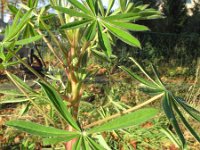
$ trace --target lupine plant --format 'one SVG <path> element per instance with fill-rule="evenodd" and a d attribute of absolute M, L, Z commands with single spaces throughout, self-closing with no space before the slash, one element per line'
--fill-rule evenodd
<path fill-rule="evenodd" d="M 105 9 L 101 0 L 88 0 L 84 1 L 72 0 L 65 1 L 57 0 L 49 0 L 49 5 L 41 8 L 37 8 L 38 0 L 29 0 L 26 4 L 22 4 L 18 7 L 9 5 L 10 10 L 15 16 L 14 20 L 11 26 L 7 26 L 4 39 L 1 43 L 0 56 L 2 62 L 0 66 L 6 73 L 11 80 L 34 106 L 47 118 L 48 126 L 42 125 L 28 121 L 18 120 L 11 120 L 6 123 L 8 126 L 13 127 L 25 132 L 42 137 L 43 145 L 50 145 L 64 142 L 66 150 L 76 149 L 74 150 L 85 149 L 109 149 L 97 142 L 94 138 L 96 134 L 126 128 L 143 123 L 156 115 L 159 111 L 154 108 L 140 108 L 158 99 L 162 98 L 162 104 L 164 111 L 172 124 L 181 141 L 178 145 L 183 148 L 186 147 L 185 139 L 180 129 L 175 116 L 174 111 L 179 115 L 181 119 L 188 129 L 199 142 L 199 137 L 182 115 L 180 108 L 184 110 L 197 120 L 199 121 L 199 112 L 188 105 L 181 99 L 175 96 L 169 91 L 165 87 L 159 78 L 154 68 L 153 69 L 156 79 L 155 81 L 146 73 L 134 59 L 132 59 L 149 80 L 147 80 L 135 74 L 123 66 L 121 68 L 145 86 L 141 87 L 143 91 L 154 95 L 152 98 L 134 107 L 109 116 L 101 120 L 93 122 L 85 126 L 80 122 L 78 113 L 84 90 L 84 81 L 91 75 L 87 68 L 87 64 L 93 53 L 111 62 L 112 54 L 112 46 L 116 38 L 134 47 L 141 48 L 140 43 L 137 38 L 132 35 L 129 31 L 145 31 L 150 30 L 145 26 L 134 23 L 139 20 L 159 18 L 161 14 L 155 10 L 148 8 L 148 5 L 136 5 L 130 1 L 126 0 L 119 0 L 119 8 L 112 10 L 115 0 L 109 0 L 108 5 Z M 65 82 L 64 88 L 59 88 L 51 85 L 51 81 L 48 81 L 28 65 L 24 60 L 17 56 L 17 51 L 24 45 L 35 42 L 40 39 L 47 43 L 48 48 L 53 54 L 63 69 L 67 78 Z M 19 78 L 11 74 L 6 68 L 20 62 L 36 75 L 40 79 L 38 83 L 41 87 L 46 96 L 42 96 L 22 82 Z M 55 122 L 46 114 L 39 107 L 34 100 L 43 98 L 47 97 L 47 102 L 51 104 L 65 123 L 65 127 L 61 129 L 55 128 Z M 46 23 L 46 20 L 56 18 L 60 26 L 58 29 L 54 29 Z M 53 42 L 56 46 L 56 49 L 45 35 L 46 33 L 50 36 Z M 17 57 L 17 62 L 10 61 L 12 57 Z M 60 41 L 55 33 L 59 34 L 64 42 Z M 55 14 L 48 11 L 51 8 Z M 32 99 L 33 94 L 36 98 Z M 56 32 L 51 31 L 56 30 Z"/>

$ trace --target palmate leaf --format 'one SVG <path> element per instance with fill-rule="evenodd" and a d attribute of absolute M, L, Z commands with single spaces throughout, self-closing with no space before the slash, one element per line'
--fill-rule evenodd
<path fill-rule="evenodd" d="M 157 109 L 149 108 L 144 108 L 146 109 L 141 109 L 131 113 L 114 119 L 110 121 L 99 126 L 93 128 L 87 131 L 88 134 L 92 134 L 93 133 L 109 131 L 114 130 L 125 128 L 129 128 L 128 127 L 141 124 L 155 116 L 158 112 L 158 110 Z"/>
<path fill-rule="evenodd" d="M 66 136 L 79 135 L 79 133 L 77 132 L 70 132 L 51 127 L 47 127 L 39 124 L 27 121 L 17 120 L 14 120 L 6 122 L 6 125 L 12 127 L 16 128 L 22 131 L 35 135 L 43 137 L 62 137 Z"/>
<path fill-rule="evenodd" d="M 61 25 L 61 29 L 67 29 L 67 30 L 79 28 L 84 27 L 88 24 L 91 23 L 92 20 L 90 19 L 85 19 L 85 20 L 70 22 L 72 23 L 68 23 L 62 26 Z"/>
<path fill-rule="evenodd" d="M 123 41 L 128 44 L 135 47 L 141 48 L 141 45 L 138 39 L 137 39 L 128 32 L 119 28 L 115 27 L 112 26 L 112 25 L 105 22 L 103 24 L 107 27 L 110 32 Z"/>
<path fill-rule="evenodd" d="M 62 100 L 62 99 L 58 93 L 56 92 L 54 88 L 49 85 L 44 84 L 44 83 L 41 82 L 39 83 L 45 92 L 47 96 L 52 103 L 56 109 L 65 120 L 75 129 L 79 131 L 80 131 L 80 129 L 76 122 L 74 120 L 72 116 L 67 109 L 67 107 Z"/>
<path fill-rule="evenodd" d="M 162 102 L 162 106 L 167 117 L 172 124 L 178 136 L 181 141 L 183 148 L 187 147 L 186 146 L 186 142 L 184 137 L 179 126 L 177 121 L 175 117 L 175 115 L 173 111 L 172 105 L 170 103 L 169 95 L 167 92 L 163 98 Z"/>

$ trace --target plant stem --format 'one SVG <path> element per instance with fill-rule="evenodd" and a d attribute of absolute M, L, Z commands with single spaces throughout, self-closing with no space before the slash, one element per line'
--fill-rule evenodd
<path fill-rule="evenodd" d="M 160 94 L 155 96 L 146 101 L 145 102 L 138 105 L 134 107 L 121 112 L 115 114 L 110 116 L 98 121 L 92 123 L 83 127 L 83 129 L 91 128 L 91 127 L 102 124 L 112 119 L 116 118 L 120 116 L 136 110 L 144 106 L 149 104 L 154 101 L 160 98 L 165 94 L 163 93 Z"/>

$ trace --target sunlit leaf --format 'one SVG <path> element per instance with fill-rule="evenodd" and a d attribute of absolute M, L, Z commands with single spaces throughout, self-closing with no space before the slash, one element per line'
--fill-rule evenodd
<path fill-rule="evenodd" d="M 8 4 L 8 7 L 10 11 L 14 14 L 17 14 L 18 10 L 17 7 L 13 6 L 15 5 Z"/>
<path fill-rule="evenodd" d="M 137 125 L 141 124 L 155 116 L 158 112 L 158 110 L 157 109 L 149 108 L 144 108 L 146 109 L 141 109 L 119 117 L 114 119 L 99 126 L 93 128 L 86 132 L 90 134 L 93 133 L 102 132 L 114 130 L 125 128 L 126 128 Z"/>
<path fill-rule="evenodd" d="M 122 21 L 127 22 L 134 21 L 142 17 L 137 13 L 126 13 L 124 14 L 119 14 L 108 16 L 104 18 L 102 18 L 106 21 Z"/>
<path fill-rule="evenodd" d="M 141 45 L 138 39 L 137 39 L 128 32 L 119 28 L 115 27 L 114 27 L 111 25 L 107 23 L 104 23 L 104 24 L 108 29 L 110 32 L 123 41 L 128 44 L 135 47 L 141 48 Z"/>
<path fill-rule="evenodd" d="M 78 135 L 78 133 L 76 132 L 70 132 L 51 127 L 47 127 L 39 124 L 27 121 L 17 120 L 14 120 L 6 122 L 6 125 L 12 127 L 16 128 L 20 130 L 31 134 L 40 136 L 45 137 L 54 137 L 61 136 L 61 137 L 74 135 Z"/>
<path fill-rule="evenodd" d="M 133 31 L 147 31 L 150 29 L 148 27 L 141 25 L 130 23 L 121 22 L 117 21 L 110 21 L 109 23 L 113 24 L 114 26 L 119 27 L 123 29 L 125 29 Z"/>
<path fill-rule="evenodd" d="M 80 21 L 76 21 L 68 23 L 62 26 L 61 25 L 61 29 L 67 29 L 67 30 L 79 28 L 84 27 L 88 24 L 91 23 L 91 20 L 82 20 Z"/>
<path fill-rule="evenodd" d="M 82 11 L 87 14 L 91 14 L 92 13 L 88 10 L 87 9 L 83 4 L 76 0 L 68 0 L 69 2 L 77 8 L 81 10 Z"/>
<path fill-rule="evenodd" d="M 32 37 L 21 40 L 16 41 L 15 44 L 18 45 L 25 45 L 36 41 L 42 38 L 42 35 L 39 35 Z"/>
<path fill-rule="evenodd" d="M 94 15 L 95 13 L 96 15 L 95 6 L 96 0 L 86 0 L 87 3 Z"/>
<path fill-rule="evenodd" d="M 71 9 L 59 6 L 53 6 L 53 8 L 59 11 L 67 14 L 71 16 L 79 17 L 86 18 L 90 18 L 92 17 L 84 13 L 78 11 L 74 9 Z"/>
<path fill-rule="evenodd" d="M 106 13 L 106 15 L 107 17 L 110 12 L 114 4 L 115 0 L 109 0 L 109 2 L 108 7 Z"/>
<path fill-rule="evenodd" d="M 119 0 L 120 4 L 121 11 L 124 12 L 126 8 L 127 0 Z"/>
<path fill-rule="evenodd" d="M 62 142 L 66 142 L 79 137 L 81 135 L 75 134 L 71 134 L 73 135 L 68 134 L 70 135 L 67 135 L 60 137 L 44 138 L 43 140 L 43 144 L 46 145 L 56 144 Z"/>

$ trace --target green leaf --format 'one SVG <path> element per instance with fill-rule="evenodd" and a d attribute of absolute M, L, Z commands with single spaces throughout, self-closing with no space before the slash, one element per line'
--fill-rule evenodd
<path fill-rule="evenodd" d="M 9 99 L 11 98 L 7 99 L 2 99 L 1 97 L 0 104 L 10 104 L 8 103 L 12 104 L 16 103 L 20 103 L 24 102 L 29 101 L 29 99 L 23 98 L 17 98 Z"/>
<path fill-rule="evenodd" d="M 55 14 L 51 14 L 47 15 L 44 15 L 40 17 L 42 20 L 47 20 L 52 18 L 55 17 Z"/>
<path fill-rule="evenodd" d="M 143 85 L 139 87 L 139 91 L 140 89 L 141 91 L 150 95 L 156 95 L 160 94 L 164 92 L 164 90 L 159 88 L 152 88 L 145 85 Z"/>
<path fill-rule="evenodd" d="M 94 15 L 95 14 L 96 16 L 95 5 L 96 0 L 86 0 L 87 3 Z"/>
<path fill-rule="evenodd" d="M 74 134 L 70 135 L 67 135 L 62 137 L 58 137 L 46 138 L 43 139 L 43 144 L 46 145 L 56 144 L 62 142 L 67 142 L 75 138 L 77 138 L 81 135 L 76 134 L 72 135 Z"/>
<path fill-rule="evenodd" d="M 108 145 L 106 141 L 106 139 L 104 139 L 104 137 L 100 134 L 96 134 L 98 135 L 93 136 L 95 135 L 92 136 L 96 139 L 97 139 L 99 144 L 107 150 L 111 150 L 111 149 Z"/>
<path fill-rule="evenodd" d="M 88 142 L 86 137 L 83 136 L 83 143 L 82 150 L 91 150 Z"/>
<path fill-rule="evenodd" d="M 98 150 L 105 150 L 105 149 L 101 147 L 102 146 L 97 143 L 92 139 L 88 137 L 87 140 L 88 138 L 89 143 L 93 149 Z"/>
<path fill-rule="evenodd" d="M 99 42 L 103 50 L 104 50 L 108 57 L 110 57 L 112 53 L 112 50 L 110 42 L 106 34 L 106 33 L 103 32 L 103 28 L 99 22 L 98 25 L 98 36 Z"/>
<path fill-rule="evenodd" d="M 100 59 L 106 61 L 110 62 L 112 58 L 113 59 L 118 58 L 114 55 L 112 55 L 110 56 L 112 57 L 108 58 L 105 53 L 95 50 L 92 50 L 93 54 Z M 111 59 L 110 60 L 110 58 L 111 58 Z"/>
<path fill-rule="evenodd" d="M 111 21 L 108 23 L 110 23 L 117 27 L 128 30 L 135 31 L 147 31 L 150 29 L 148 27 L 141 25 L 130 23 L 121 22 L 117 21 L 119 22 L 115 21 Z"/>
<path fill-rule="evenodd" d="M 182 114 L 178 108 L 174 101 L 173 100 L 173 105 L 175 110 L 180 117 L 182 121 L 185 126 L 195 138 L 199 143 L 200 141 L 200 137 L 199 136 L 195 131 L 190 125 L 183 115 Z"/>
<path fill-rule="evenodd" d="M 88 10 L 87 9 L 84 5 L 76 0 L 68 0 L 69 2 L 77 8 L 81 10 L 82 11 L 87 14 L 91 14 L 92 13 Z"/>
<path fill-rule="evenodd" d="M 162 87 L 163 87 L 164 90 L 164 84 L 160 78 L 158 74 L 158 70 L 157 72 L 156 67 L 153 67 L 155 66 L 151 64 L 151 67 L 153 71 L 155 78 L 155 82 L 156 80 L 158 84 Z"/>
<path fill-rule="evenodd" d="M 108 7 L 106 13 L 106 15 L 107 17 L 110 12 L 114 4 L 115 0 L 109 0 L 109 2 Z"/>
<path fill-rule="evenodd" d="M 96 30 L 97 23 L 95 20 L 92 24 L 91 22 L 91 25 L 87 28 L 85 36 L 87 41 L 89 41 L 93 40 L 94 36 L 95 38 Z"/>
<path fill-rule="evenodd" d="M 73 144 L 73 148 L 71 149 L 76 150 L 81 150 L 82 141 L 83 137 L 81 135 L 78 139 L 78 141 L 77 139 L 75 144 Z"/>
<path fill-rule="evenodd" d="M 35 123 L 26 121 L 18 120 L 14 120 L 6 122 L 6 125 L 12 127 L 16 128 L 20 130 L 31 134 L 36 135 L 43 137 L 58 137 L 58 136 L 62 137 L 74 135 L 79 135 L 79 133 L 75 132 L 68 132 L 64 130 L 57 129 L 52 127 L 48 127 Z"/>
<path fill-rule="evenodd" d="M 128 44 L 135 47 L 141 48 L 141 45 L 138 39 L 137 39 L 129 33 L 126 31 L 119 28 L 114 27 L 111 25 L 104 22 L 104 24 L 108 29 L 110 32 L 123 41 Z"/>
<path fill-rule="evenodd" d="M 60 96 L 52 86 L 44 84 L 44 83 L 41 82 L 39 83 L 45 92 L 47 96 L 52 103 L 56 109 L 65 120 L 75 129 L 79 131 L 80 131 L 80 129 L 76 122 L 75 122 L 73 118 L 67 109 L 67 107 Z"/>
<path fill-rule="evenodd" d="M 176 138 L 178 137 L 174 135 L 174 133 L 167 128 L 161 127 L 160 131 L 164 133 L 176 146 L 177 147 L 181 149 L 181 144 L 178 138 Z"/>
<path fill-rule="evenodd" d="M 19 18 L 21 17 L 20 13 L 22 12 L 18 11 L 17 15 L 16 15 L 12 25 L 7 36 L 4 38 L 4 41 L 9 41 L 15 38 L 20 32 L 29 20 L 32 12 L 32 10 L 29 11 L 23 15 L 23 16 L 19 22 Z"/>
<path fill-rule="evenodd" d="M 97 0 L 97 3 L 102 16 L 106 15 L 105 14 L 105 12 L 103 4 L 101 0 Z"/>
<path fill-rule="evenodd" d="M 14 14 L 17 14 L 18 10 L 14 5 L 8 4 L 8 7 L 10 11 Z"/>
<path fill-rule="evenodd" d="M 0 93 L 4 95 L 15 96 L 25 96 L 23 94 L 19 92 L 19 90 L 12 89 L 8 90 L 1 89 Z"/>
<path fill-rule="evenodd" d="M 67 29 L 67 30 L 79 28 L 84 27 L 88 24 L 91 23 L 91 20 L 83 20 L 79 21 L 75 21 L 70 23 L 64 24 L 66 25 L 61 26 L 61 29 Z"/>
<path fill-rule="evenodd" d="M 119 0 L 120 4 L 121 11 L 124 12 L 126 8 L 127 0 Z"/>
<path fill-rule="evenodd" d="M 140 18 L 142 17 L 137 13 L 126 13 L 124 14 L 119 14 L 108 16 L 104 18 L 102 18 L 106 21 L 122 21 L 126 22 L 135 21 Z"/>
<path fill-rule="evenodd" d="M 172 124 L 178 136 L 182 143 L 183 148 L 187 147 L 186 146 L 186 142 L 184 137 L 179 126 L 177 121 L 173 112 L 172 106 L 170 104 L 169 94 L 167 92 L 163 98 L 162 102 L 162 106 L 167 117 Z"/>
<path fill-rule="evenodd" d="M 21 40 L 16 41 L 15 44 L 18 45 L 25 45 L 36 41 L 42 38 L 44 36 L 40 35 L 38 35 L 33 37 L 32 37 Z"/>
<path fill-rule="evenodd" d="M 125 128 L 129 128 L 128 127 L 141 124 L 155 116 L 158 112 L 158 110 L 157 109 L 149 108 L 144 108 L 146 109 L 141 109 L 136 111 L 119 117 L 101 125 L 93 128 L 89 130 L 88 131 L 87 133 L 91 134 L 93 133 L 109 131 L 114 130 Z"/>
<path fill-rule="evenodd" d="M 179 97 L 177 97 L 174 99 L 178 102 L 176 103 L 179 103 L 179 106 L 180 104 L 182 108 L 196 120 L 200 122 L 200 112 L 187 104 L 187 103 L 183 101 L 185 100 Z"/>
<path fill-rule="evenodd" d="M 32 88 L 28 86 L 25 82 L 15 75 L 14 74 L 10 74 L 10 76 L 16 83 L 17 81 L 17 84 L 25 90 L 29 92 L 33 92 Z"/>
<path fill-rule="evenodd" d="M 90 18 L 91 20 L 91 16 L 88 15 L 84 13 L 78 11 L 74 9 L 71 9 L 59 6 L 53 6 L 53 8 L 59 11 L 67 14 L 71 16 L 79 17 L 86 18 Z"/>
<path fill-rule="evenodd" d="M 125 67 L 123 66 L 119 66 L 119 68 L 120 68 L 126 72 L 132 77 L 141 83 L 153 89 L 158 89 L 157 85 L 156 85 L 153 83 L 139 76 L 131 71 Z"/>

